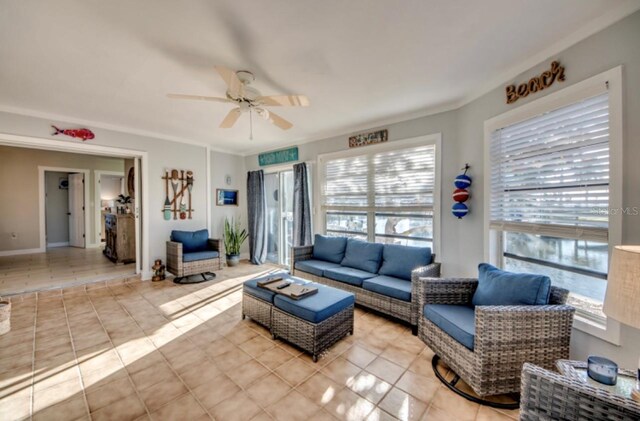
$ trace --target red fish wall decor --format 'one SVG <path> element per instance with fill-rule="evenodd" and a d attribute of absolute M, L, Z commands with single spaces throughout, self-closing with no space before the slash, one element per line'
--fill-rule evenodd
<path fill-rule="evenodd" d="M 72 129 L 61 129 L 53 125 L 52 126 L 56 131 L 51 135 L 63 134 L 74 138 L 78 138 L 84 141 L 94 139 L 95 135 L 92 131 L 86 128 Z"/>

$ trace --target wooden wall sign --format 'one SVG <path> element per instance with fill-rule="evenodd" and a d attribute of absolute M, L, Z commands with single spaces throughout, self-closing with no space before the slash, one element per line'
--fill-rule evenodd
<path fill-rule="evenodd" d="M 295 161 L 299 160 L 298 150 L 298 146 L 286 149 L 261 153 L 259 154 L 258 158 L 260 166 L 265 166 L 278 164 Z"/>
<path fill-rule="evenodd" d="M 388 141 L 388 129 L 363 134 L 359 134 L 354 136 L 349 137 L 349 147 L 351 148 L 363 146 L 380 143 Z"/>
<path fill-rule="evenodd" d="M 509 104 L 516 102 L 520 98 L 528 96 L 529 94 L 544 90 L 552 85 L 556 80 L 561 82 L 565 80 L 564 67 L 557 61 L 553 61 L 549 70 L 545 71 L 540 75 L 532 78 L 527 82 L 521 84 L 516 87 L 516 85 L 510 85 L 506 87 L 506 103 Z"/>

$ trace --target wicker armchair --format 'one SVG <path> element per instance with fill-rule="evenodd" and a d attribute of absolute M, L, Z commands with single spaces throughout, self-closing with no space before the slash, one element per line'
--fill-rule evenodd
<path fill-rule="evenodd" d="M 418 335 L 445 363 L 481 397 L 516 392 L 520 391 L 520 379 L 523 363 L 529 362 L 548 368 L 553 368 L 556 360 L 568 358 L 574 308 L 565 304 L 569 291 L 551 286 L 550 305 L 520 306 L 475 306 L 475 329 L 474 350 L 467 348 L 422 315 L 424 305 L 435 304 L 470 305 L 478 282 L 476 278 L 423 278 L 414 281 L 416 298 L 419 308 Z"/>
<path fill-rule="evenodd" d="M 217 269 L 222 269 L 222 256 L 224 253 L 222 242 L 220 239 L 209 239 L 207 243 L 209 251 L 213 251 L 218 253 L 217 257 L 204 259 L 205 260 L 184 261 L 183 244 L 179 242 L 171 241 L 166 241 L 167 266 L 167 270 L 177 277 L 174 281 L 178 282 L 183 278 L 192 275 L 210 273 Z M 202 279 L 206 279 L 204 275 Z"/>
<path fill-rule="evenodd" d="M 630 421 L 640 419 L 640 404 L 630 399 L 626 399 L 579 381 L 544 369 L 531 364 L 524 364 L 522 375 L 522 385 L 520 407 L 520 419 L 525 421 L 554 420 L 576 421 L 581 420 L 626 420 Z"/>
<path fill-rule="evenodd" d="M 313 259 L 313 245 L 310 246 L 298 246 L 292 248 L 291 274 L 353 293 L 355 295 L 356 303 L 409 323 L 414 327 L 414 334 L 417 334 L 417 327 L 419 311 L 419 307 L 416 300 L 416 287 L 414 283 L 419 277 L 436 277 L 440 276 L 441 267 L 440 263 L 435 262 L 435 253 L 432 257 L 432 264 L 415 269 L 412 273 L 412 297 L 411 303 L 366 290 L 360 287 L 318 276 L 295 269 L 295 263 L 300 261 Z"/>

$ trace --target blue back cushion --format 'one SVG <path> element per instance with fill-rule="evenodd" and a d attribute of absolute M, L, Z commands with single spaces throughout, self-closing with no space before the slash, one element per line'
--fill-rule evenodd
<path fill-rule="evenodd" d="M 171 232 L 171 241 L 182 243 L 183 247 L 183 253 L 186 253 L 202 251 L 206 251 L 208 247 L 207 243 L 209 236 L 207 229 L 196 231 L 181 231 L 175 230 Z"/>
<path fill-rule="evenodd" d="M 339 263 L 343 260 L 347 243 L 347 237 L 329 237 L 316 234 L 313 249 L 313 259 L 322 260 L 334 263 Z"/>
<path fill-rule="evenodd" d="M 373 274 L 377 273 L 381 263 L 382 258 L 383 244 L 364 242 L 366 241 L 356 240 L 349 237 L 347 244 L 344 258 L 341 263 L 342 266 L 349 267 L 362 270 Z"/>
<path fill-rule="evenodd" d="M 546 305 L 549 301 L 551 282 L 550 278 L 544 275 L 540 275 L 521 273 L 523 274 L 503 271 L 489 264 L 483 263 L 478 266 L 479 272 L 478 286 L 471 303 L 475 306 L 502 305 Z"/>
<path fill-rule="evenodd" d="M 378 274 L 390 276 L 406 280 L 411 280 L 411 272 L 418 267 L 425 266 L 431 263 L 432 253 L 430 247 L 414 247 L 389 244 L 385 244 L 383 250 L 383 262 Z"/>

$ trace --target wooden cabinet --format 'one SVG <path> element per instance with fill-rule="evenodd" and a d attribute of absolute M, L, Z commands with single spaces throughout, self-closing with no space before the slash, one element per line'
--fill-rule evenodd
<path fill-rule="evenodd" d="M 126 263 L 135 262 L 135 222 L 133 214 L 105 214 L 105 236 L 106 244 L 103 253 L 112 261 L 118 263 Z"/>

